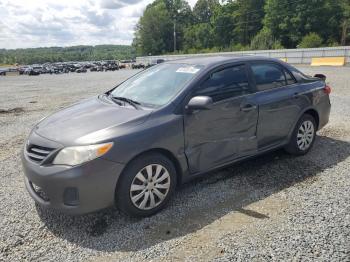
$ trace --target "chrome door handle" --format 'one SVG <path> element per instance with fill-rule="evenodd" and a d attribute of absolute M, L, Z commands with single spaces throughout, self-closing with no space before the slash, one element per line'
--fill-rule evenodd
<path fill-rule="evenodd" d="M 241 107 L 241 111 L 245 112 L 249 111 L 254 110 L 258 107 L 257 106 L 253 104 L 246 104 L 242 106 Z"/>

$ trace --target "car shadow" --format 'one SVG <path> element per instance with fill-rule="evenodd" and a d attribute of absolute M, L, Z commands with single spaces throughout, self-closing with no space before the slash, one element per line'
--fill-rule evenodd
<path fill-rule="evenodd" d="M 282 150 L 266 154 L 206 175 L 180 187 L 175 194 L 173 200 L 167 208 L 154 216 L 142 219 L 132 218 L 122 214 L 117 210 L 113 208 L 82 216 L 69 216 L 50 210 L 43 209 L 37 206 L 38 214 L 48 229 L 56 236 L 85 248 L 108 252 L 119 251 L 131 251 L 142 250 L 167 240 L 186 235 L 196 231 L 210 224 L 230 212 L 235 211 L 257 219 L 269 219 L 268 215 L 247 209 L 246 206 L 299 183 L 313 183 L 321 172 L 338 164 L 346 159 L 350 154 L 350 143 L 343 141 L 321 136 L 316 141 L 313 149 L 307 155 L 299 157 L 290 156 Z"/>

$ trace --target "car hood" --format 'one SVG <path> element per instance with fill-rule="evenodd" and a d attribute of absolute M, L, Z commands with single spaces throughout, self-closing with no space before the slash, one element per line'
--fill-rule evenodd
<path fill-rule="evenodd" d="M 112 102 L 104 101 L 103 101 L 97 97 L 82 101 L 69 107 L 55 113 L 45 118 L 35 126 L 34 131 L 39 135 L 46 138 L 60 143 L 66 145 L 89 144 L 98 142 L 108 138 L 116 134 L 118 128 L 126 125 L 131 126 L 137 125 L 143 123 L 151 112 L 151 110 L 137 110 L 133 108 L 120 106 Z"/>

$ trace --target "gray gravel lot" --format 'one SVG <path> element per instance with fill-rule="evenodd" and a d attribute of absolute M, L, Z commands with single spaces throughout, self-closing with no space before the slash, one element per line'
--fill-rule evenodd
<path fill-rule="evenodd" d="M 295 261 L 350 261 L 350 68 L 338 68 L 324 67 L 314 68 L 306 67 L 301 69 L 308 74 L 325 73 L 333 90 L 331 95 L 332 107 L 330 123 L 320 132 L 313 149 L 308 155 L 296 158 L 288 155 L 281 150 L 230 167 L 203 177 L 180 187 L 167 209 L 150 218 L 136 219 L 125 216 L 115 209 L 109 209 L 94 214 L 72 217 L 37 207 L 24 188 L 22 171 L 19 154 L 26 137 L 35 122 L 62 107 L 112 88 L 116 84 L 137 71 L 121 70 L 117 72 L 55 75 L 0 77 L 0 261 L 80 261 L 84 260 L 103 261 L 182 260 L 219 261 L 268 261 L 272 260 Z"/>

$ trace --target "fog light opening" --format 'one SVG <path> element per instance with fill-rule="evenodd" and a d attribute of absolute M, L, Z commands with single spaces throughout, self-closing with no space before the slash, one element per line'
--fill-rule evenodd
<path fill-rule="evenodd" d="M 65 205 L 72 206 L 77 206 L 79 203 L 79 193 L 77 188 L 71 187 L 69 187 L 64 190 L 63 201 Z"/>

